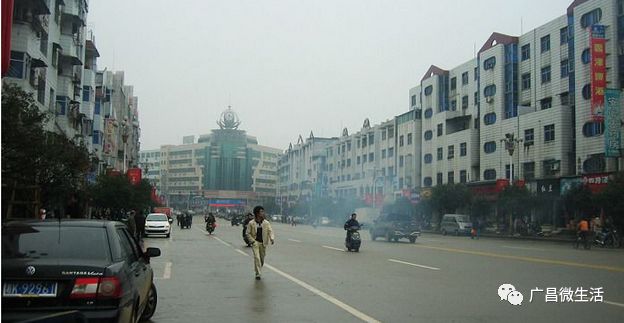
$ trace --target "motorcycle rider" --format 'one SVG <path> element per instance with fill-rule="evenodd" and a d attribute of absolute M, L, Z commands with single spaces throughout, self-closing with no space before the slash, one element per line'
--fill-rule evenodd
<path fill-rule="evenodd" d="M 344 225 L 344 229 L 347 230 L 347 234 L 346 239 L 347 242 L 350 241 L 352 233 L 353 232 L 349 229 L 352 227 L 360 227 L 359 222 L 356 220 L 357 214 L 352 212 L 351 217 Z"/>
<path fill-rule="evenodd" d="M 212 212 L 209 212 L 207 216 L 205 216 L 205 220 L 207 228 L 210 226 L 214 227 L 216 220 Z"/>

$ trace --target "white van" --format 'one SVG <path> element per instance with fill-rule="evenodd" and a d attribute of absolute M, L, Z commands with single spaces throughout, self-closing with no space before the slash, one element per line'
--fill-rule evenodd
<path fill-rule="evenodd" d="M 446 235 L 448 233 L 452 233 L 456 235 L 461 235 L 470 234 L 472 226 L 468 215 L 454 214 L 445 214 L 442 219 L 441 223 L 440 228 L 442 235 Z"/>

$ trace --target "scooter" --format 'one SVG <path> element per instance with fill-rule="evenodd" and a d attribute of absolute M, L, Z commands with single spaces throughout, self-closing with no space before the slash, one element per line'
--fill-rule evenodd
<path fill-rule="evenodd" d="M 212 234 L 214 231 L 216 227 L 216 223 L 214 222 L 206 222 L 206 231 L 210 234 Z"/>
<path fill-rule="evenodd" d="M 352 226 L 347 229 L 347 237 L 345 241 L 345 246 L 348 251 L 352 251 L 359 252 L 359 251 L 361 244 L 361 238 L 359 233 L 360 227 L 358 226 Z M 350 239 L 349 236 L 349 232 L 350 234 Z"/>

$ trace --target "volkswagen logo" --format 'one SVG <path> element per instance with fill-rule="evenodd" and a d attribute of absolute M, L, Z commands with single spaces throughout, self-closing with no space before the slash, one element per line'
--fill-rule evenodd
<path fill-rule="evenodd" d="M 26 273 L 29 277 L 30 276 L 34 275 L 36 271 L 35 267 L 32 266 L 28 266 L 26 269 Z"/>

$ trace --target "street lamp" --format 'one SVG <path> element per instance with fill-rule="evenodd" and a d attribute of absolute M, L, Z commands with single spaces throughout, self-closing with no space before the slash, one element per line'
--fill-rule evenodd
<path fill-rule="evenodd" d="M 126 159 L 127 161 L 127 152 L 126 154 L 127 146 L 127 141 L 129 136 L 128 131 L 128 121 L 127 117 L 124 117 L 124 119 L 122 123 L 122 131 L 123 151 L 123 173 L 125 174 L 127 170 Z"/>
<path fill-rule="evenodd" d="M 510 156 L 510 186 L 513 185 L 513 156 L 516 146 L 516 145 L 524 141 L 521 139 L 514 138 L 514 134 L 512 133 L 507 133 L 506 135 L 505 133 L 505 138 L 500 141 L 504 143 L 506 151 L 507 150 Z"/>

